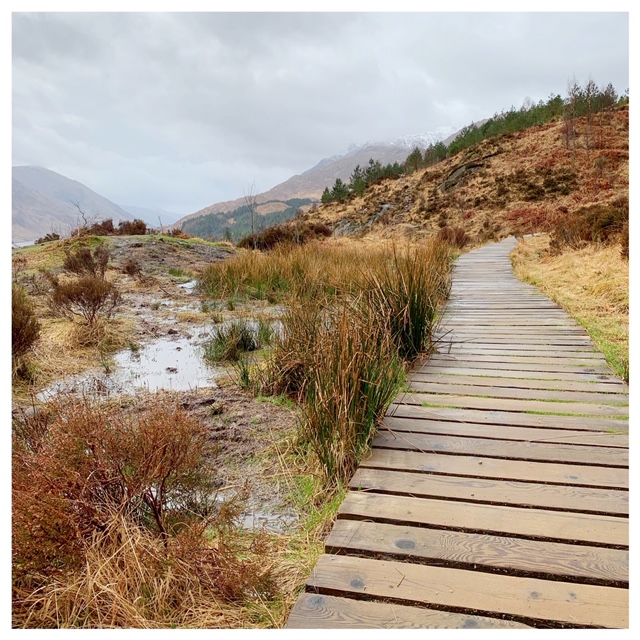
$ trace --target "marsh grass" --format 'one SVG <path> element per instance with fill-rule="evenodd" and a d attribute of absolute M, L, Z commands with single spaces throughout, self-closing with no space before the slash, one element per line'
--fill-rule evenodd
<path fill-rule="evenodd" d="M 324 263 L 322 284 L 306 284 L 300 291 L 289 296 L 287 310 L 281 318 L 282 329 L 274 338 L 272 352 L 263 366 L 240 362 L 238 379 L 241 385 L 261 395 L 287 395 L 302 404 L 303 418 L 300 429 L 300 441 L 309 446 L 319 462 L 326 486 L 335 486 L 348 480 L 369 444 L 378 422 L 405 380 L 405 365 L 430 345 L 431 334 L 437 322 L 439 307 L 448 295 L 450 279 L 450 249 L 442 242 L 432 241 L 420 246 L 399 248 L 391 246 L 373 248 L 309 246 L 305 272 L 298 272 L 299 282 L 318 277 L 313 252 L 335 259 L 335 264 Z M 268 255 L 280 265 L 283 253 L 276 250 Z M 352 262 L 356 254 L 360 261 Z"/>
<path fill-rule="evenodd" d="M 268 320 L 261 318 L 255 323 L 243 318 L 240 318 L 214 328 L 210 339 L 204 345 L 204 358 L 213 362 L 240 362 L 242 367 L 245 360 L 245 354 L 256 351 L 271 343 L 274 336 L 274 329 Z"/>

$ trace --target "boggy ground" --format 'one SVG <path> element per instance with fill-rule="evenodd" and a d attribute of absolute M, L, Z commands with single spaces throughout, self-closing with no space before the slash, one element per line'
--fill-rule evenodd
<path fill-rule="evenodd" d="M 23 285 L 34 302 L 42 328 L 41 337 L 29 358 L 32 380 L 14 380 L 13 401 L 14 415 L 39 405 L 38 395 L 72 375 L 78 380 L 97 379 L 100 390 L 105 391 L 104 381 L 117 377 L 116 354 L 129 354 L 133 358 L 149 345 L 170 353 L 186 344 L 197 344 L 206 339 L 214 325 L 238 316 L 272 316 L 279 311 L 265 301 L 254 301 L 250 307 L 234 303 L 215 306 L 202 300 L 195 289 L 195 277 L 211 262 L 224 259 L 235 253 L 230 246 L 196 239 L 181 239 L 161 236 L 92 237 L 77 241 L 69 240 L 13 250 L 14 280 Z M 290 403 L 257 399 L 233 383 L 233 371 L 220 367 L 209 370 L 196 352 L 194 365 L 210 380 L 211 386 L 183 389 L 177 382 L 180 372 L 169 367 L 163 380 L 166 390 L 150 391 L 141 388 L 131 389 L 128 379 L 124 389 L 110 391 L 124 395 L 133 392 L 140 411 L 154 404 L 161 396 L 169 398 L 209 427 L 217 451 L 216 465 L 219 489 L 224 496 L 249 483 L 248 521 L 250 525 L 266 524 L 276 530 L 295 518 L 283 504 L 287 490 L 278 480 L 281 472 L 278 453 L 295 430 L 298 415 Z M 112 318 L 99 325 L 96 339 L 85 339 L 83 322 L 55 317 L 48 308 L 46 283 L 38 269 L 46 269 L 55 274 L 61 273 L 65 246 L 72 248 L 81 245 L 92 247 L 103 244 L 109 248 L 111 257 L 106 276 L 121 292 L 122 300 Z"/>

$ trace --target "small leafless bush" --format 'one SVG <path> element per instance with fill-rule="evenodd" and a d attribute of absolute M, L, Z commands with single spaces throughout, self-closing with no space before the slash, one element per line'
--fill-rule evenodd
<path fill-rule="evenodd" d="M 123 272 L 131 276 L 138 276 L 141 272 L 141 267 L 138 261 L 132 258 L 128 258 L 125 262 L 122 268 Z"/>
<path fill-rule="evenodd" d="M 109 281 L 100 277 L 85 275 L 75 280 L 67 282 L 61 282 L 57 277 L 49 277 L 53 287 L 50 297 L 50 307 L 54 312 L 70 319 L 74 316 L 78 316 L 84 318 L 88 324 L 92 325 L 98 317 L 110 317 L 121 299 L 118 289 Z"/>
<path fill-rule="evenodd" d="M 147 226 L 144 221 L 139 219 L 132 220 L 134 221 L 123 220 L 119 222 L 117 231 L 118 235 L 145 235 L 147 231 Z"/>
<path fill-rule="evenodd" d="M 47 242 L 55 241 L 60 240 L 60 236 L 58 233 L 52 232 L 51 232 L 42 237 L 37 239 L 34 244 L 41 244 Z"/>
<path fill-rule="evenodd" d="M 27 353 L 33 346 L 38 339 L 40 334 L 40 324 L 37 319 L 33 305 L 30 301 L 24 289 L 16 285 L 12 285 L 12 357 L 15 359 L 20 357 Z"/>
<path fill-rule="evenodd" d="M 460 248 L 460 249 L 467 245 L 470 240 L 464 229 L 457 227 L 443 227 L 438 231 L 437 237 L 440 241 L 444 242 L 453 247 Z"/>
<path fill-rule="evenodd" d="M 81 276 L 88 275 L 94 277 L 104 278 L 110 257 L 109 249 L 101 245 L 94 248 L 93 253 L 89 247 L 79 247 L 72 251 L 67 248 L 64 249 L 65 257 L 63 264 L 63 268 L 70 272 Z"/>
<path fill-rule="evenodd" d="M 241 248 L 252 248 L 267 251 L 272 249 L 278 245 L 286 244 L 301 245 L 313 239 L 320 237 L 328 237 L 332 235 L 331 229 L 325 225 L 320 223 L 300 222 L 298 221 L 292 224 L 273 226 L 262 232 L 244 237 L 237 245 Z"/>

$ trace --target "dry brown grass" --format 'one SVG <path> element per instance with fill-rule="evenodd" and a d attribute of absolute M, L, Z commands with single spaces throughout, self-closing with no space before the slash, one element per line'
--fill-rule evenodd
<path fill-rule="evenodd" d="M 134 338 L 134 322 L 133 318 L 113 319 L 107 321 L 97 320 L 92 327 L 81 321 L 70 322 L 66 320 L 44 316 L 40 319 L 42 330 L 40 339 L 34 346 L 31 359 L 33 378 L 29 381 L 14 380 L 13 389 L 13 401 L 28 401 L 31 393 L 31 384 L 44 387 L 59 379 L 80 373 L 86 369 L 100 367 L 105 357 L 121 348 L 125 348 Z"/>
<path fill-rule="evenodd" d="M 629 264 L 623 259 L 618 245 L 603 246 L 595 244 L 578 250 L 567 249 L 560 255 L 552 256 L 548 254 L 549 240 L 548 235 L 539 235 L 521 242 L 512 255 L 515 273 L 520 279 L 535 285 L 546 295 L 562 306 L 568 313 L 582 324 L 603 353 L 618 375 L 628 380 L 629 370 Z"/>

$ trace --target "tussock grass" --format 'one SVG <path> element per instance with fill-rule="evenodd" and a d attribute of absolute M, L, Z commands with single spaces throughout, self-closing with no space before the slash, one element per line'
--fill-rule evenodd
<path fill-rule="evenodd" d="M 256 251 L 245 251 L 228 260 L 210 265 L 203 273 L 199 282 L 201 289 L 205 294 L 215 298 L 223 298 L 240 295 L 255 299 L 282 300 L 288 297 L 304 297 L 308 299 L 321 295 L 335 295 L 351 292 L 363 284 L 367 274 L 375 265 L 388 260 L 390 256 L 390 247 L 381 246 L 375 247 L 352 243 L 348 244 L 321 242 L 312 242 L 305 246 L 278 246 L 267 254 Z"/>
<path fill-rule="evenodd" d="M 532 238 L 520 243 L 512 255 L 515 273 L 517 277 L 536 286 L 546 295 L 559 304 L 584 327 L 618 376 L 628 381 L 629 377 L 629 271 L 628 262 L 621 256 L 619 247 L 615 245 L 606 246 L 594 244 L 578 249 L 565 249 L 560 255 L 550 256 L 547 251 L 549 243 L 547 235 Z"/>
<path fill-rule="evenodd" d="M 214 362 L 220 362 L 225 361 L 238 362 L 244 354 L 258 350 L 271 343 L 274 333 L 270 322 L 261 318 L 256 324 L 244 319 L 238 319 L 226 324 L 214 328 L 210 339 L 204 345 L 204 358 Z"/>
<path fill-rule="evenodd" d="M 245 274 L 245 282 L 254 277 L 254 284 L 273 268 L 277 268 L 287 287 L 289 305 L 281 320 L 283 329 L 276 337 L 271 356 L 263 367 L 242 360 L 238 368 L 238 383 L 260 394 L 289 395 L 302 404 L 304 418 L 300 430 L 300 441 L 309 445 L 320 463 L 326 486 L 336 486 L 348 480 L 368 446 L 377 424 L 404 381 L 405 364 L 429 346 L 439 306 L 447 297 L 450 285 L 450 248 L 436 239 L 422 245 L 400 248 L 391 245 L 374 247 L 370 246 L 312 245 L 303 253 L 296 249 L 285 252 L 276 250 L 267 255 L 257 254 L 239 258 L 246 267 L 253 265 L 258 271 Z M 220 289 L 221 296 L 229 292 L 225 289 Z"/>

